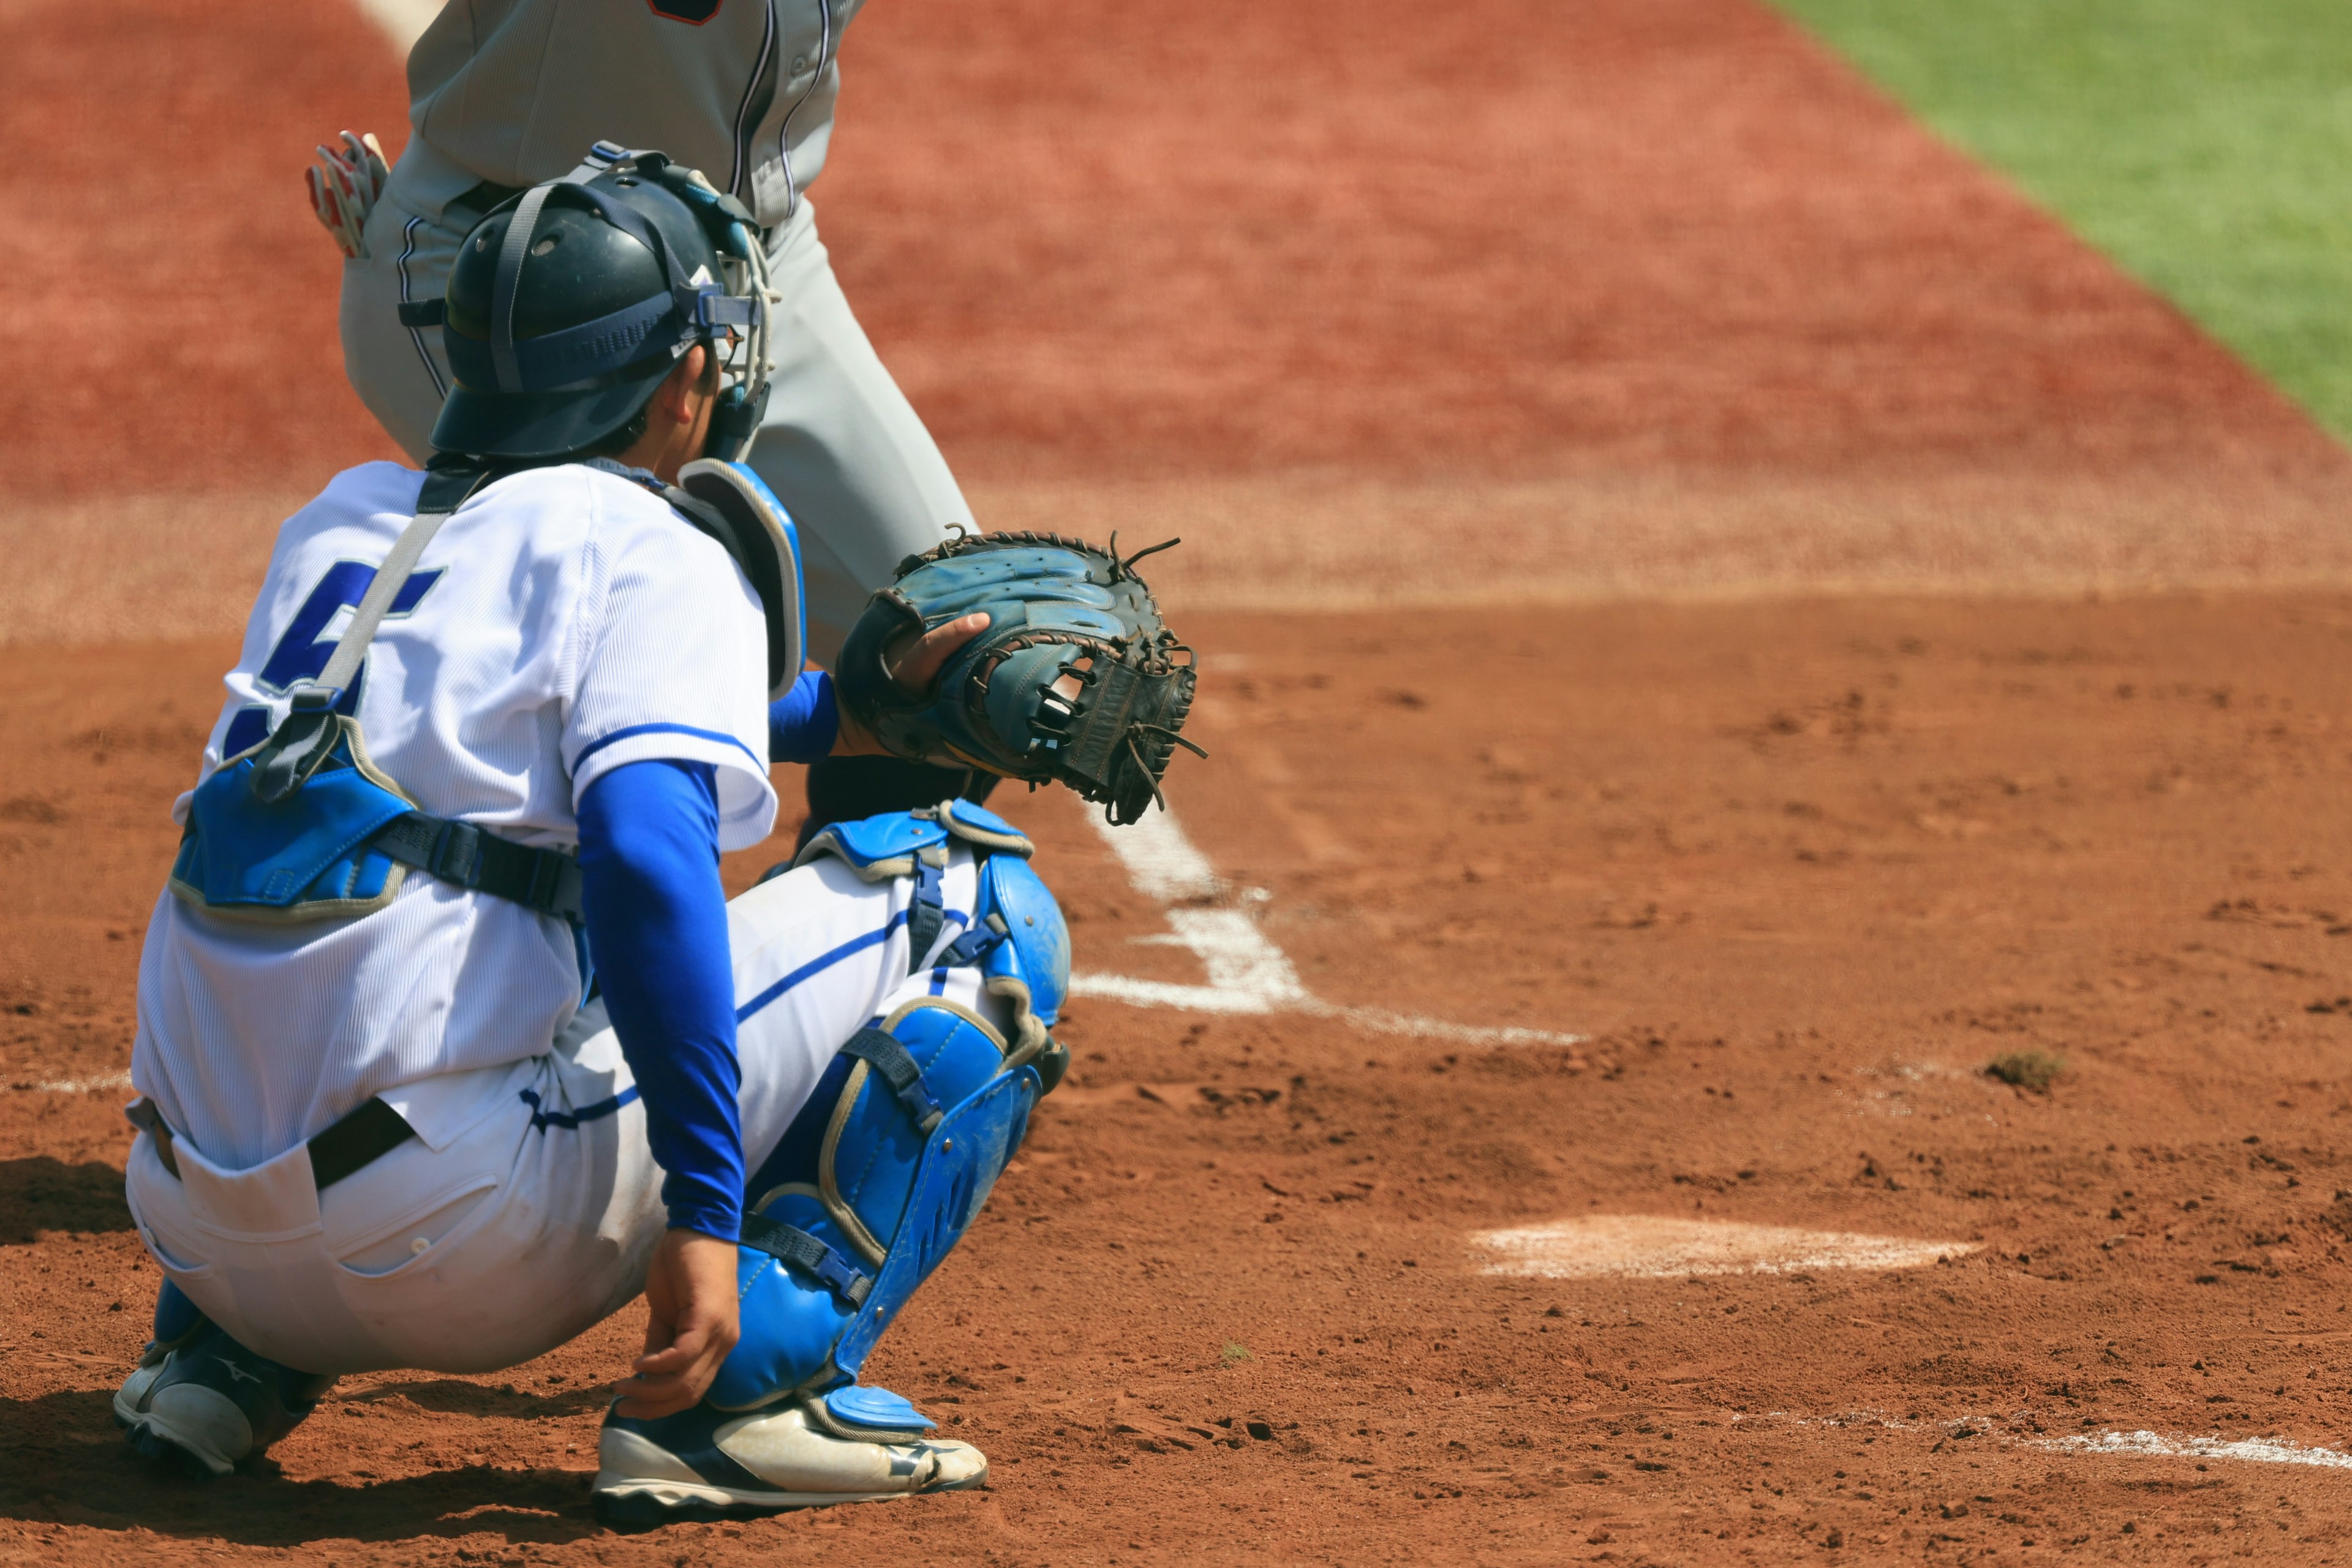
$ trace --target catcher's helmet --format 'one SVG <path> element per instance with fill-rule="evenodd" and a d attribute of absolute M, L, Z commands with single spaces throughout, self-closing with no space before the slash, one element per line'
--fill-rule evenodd
<path fill-rule="evenodd" d="M 766 259 L 749 210 L 666 155 L 599 144 L 589 164 L 511 197 L 477 225 L 463 242 L 442 301 L 403 310 L 404 321 L 437 320 L 456 381 L 430 437 L 437 449 L 488 457 L 543 458 L 580 450 L 626 425 L 689 347 L 699 341 L 718 356 L 727 378 L 707 452 L 721 458 L 740 457 L 763 412 L 768 371 Z"/>

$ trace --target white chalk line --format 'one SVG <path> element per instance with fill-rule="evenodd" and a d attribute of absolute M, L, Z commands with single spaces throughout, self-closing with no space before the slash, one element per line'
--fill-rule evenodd
<path fill-rule="evenodd" d="M 1875 1426 L 1891 1430 L 1940 1430 L 1950 1436 L 1994 1437 L 2005 1446 L 2074 1457 L 2139 1458 L 2171 1458 L 2352 1469 L 2352 1453 L 2270 1436 L 2231 1438 L 2216 1436 L 2166 1435 L 2148 1430 L 2113 1429 L 2056 1436 L 2029 1436 L 2000 1429 L 2000 1417 L 1964 1417 L 1936 1423 L 1907 1422 L 1866 1410 L 1834 1416 L 1805 1417 L 1772 1410 L 1760 1418 L 1795 1426 L 1835 1427 Z M 1759 1418 L 1735 1414 L 1734 1424 Z M 2021 1411 L 2011 1420 L 2026 1420 L 2032 1412 Z"/>
<path fill-rule="evenodd" d="M 2126 1432 L 2111 1430 L 2095 1434 L 2021 1441 L 2021 1446 L 2059 1453 L 2100 1456 L 2210 1459 L 2352 1469 L 2352 1455 L 2318 1446 L 2305 1446 L 2281 1439 L 2168 1436 L 2147 1430 Z"/>
<path fill-rule="evenodd" d="M 126 1070 L 84 1078 L 14 1083 L 7 1086 L 10 1091 L 68 1094 L 124 1089 L 131 1086 L 131 1074 Z"/>
<path fill-rule="evenodd" d="M 443 8 L 443 0 L 356 0 L 357 8 L 382 31 L 404 61 L 417 39 Z"/>
<path fill-rule="evenodd" d="M 1517 1026 L 1475 1026 L 1387 1009 L 1335 1004 L 1315 996 L 1303 985 L 1289 958 L 1264 933 L 1247 907 L 1232 907 L 1231 893 L 1170 811 L 1162 808 L 1123 828 L 1090 814 L 1090 820 L 1119 859 L 1136 890 L 1161 905 L 1171 931 L 1138 941 L 1184 948 L 1198 957 L 1209 980 L 1205 986 L 1098 973 L 1073 974 L 1071 994 L 1209 1014 L 1253 1016 L 1290 1013 L 1338 1020 L 1370 1033 L 1496 1046 L 1530 1045 L 1575 1046 L 1586 1040 L 1582 1035 Z"/>
<path fill-rule="evenodd" d="M 1482 1274 L 1555 1279 L 1631 1278 L 1661 1279 L 1740 1274 L 1790 1274 L 1840 1268 L 1882 1271 L 1926 1267 L 1980 1250 L 1981 1243 L 1930 1240 L 1654 1215 L 1585 1215 L 1549 1224 L 1474 1233 L 1472 1245 L 1491 1256 L 1478 1267 Z"/>

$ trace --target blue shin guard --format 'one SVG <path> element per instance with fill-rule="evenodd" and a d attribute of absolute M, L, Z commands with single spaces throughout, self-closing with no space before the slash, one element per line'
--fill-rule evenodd
<path fill-rule="evenodd" d="M 963 801 L 826 827 L 798 858 L 837 857 L 866 880 L 911 878 L 916 887 L 908 915 L 912 967 L 978 968 L 983 990 L 1010 1010 L 1009 1034 L 944 996 L 916 997 L 847 1042 L 778 1149 L 754 1179 L 742 1227 L 739 1270 L 741 1334 L 709 1393 L 711 1405 L 748 1411 L 798 1394 L 837 1432 L 911 1426 L 922 1418 L 896 1395 L 849 1387 L 879 1335 L 973 1222 L 1024 1133 L 1034 1102 L 1059 1079 L 1068 1054 L 1048 1033 L 1068 988 L 1067 927 L 1050 892 L 1027 864 L 1031 843 L 1003 819 Z M 974 908 L 960 933 L 942 946 L 941 873 L 956 839 L 981 858 Z"/>
<path fill-rule="evenodd" d="M 754 1409 L 789 1393 L 818 1393 L 853 1381 L 878 1336 L 972 1223 L 1023 1136 L 1042 1086 L 1034 1066 L 1007 1064 L 1004 1044 L 992 1027 L 950 1001 L 924 997 L 907 1003 L 879 1027 L 863 1030 L 844 1050 L 851 1064 L 824 1125 L 814 1182 L 787 1182 L 761 1195 L 744 1220 L 739 1277 L 742 1334 L 710 1390 L 710 1402 L 724 1409 Z"/>

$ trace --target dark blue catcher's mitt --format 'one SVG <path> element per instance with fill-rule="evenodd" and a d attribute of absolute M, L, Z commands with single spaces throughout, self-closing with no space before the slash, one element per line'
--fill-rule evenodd
<path fill-rule="evenodd" d="M 942 765 L 967 765 L 1034 784 L 1056 780 L 1105 806 L 1111 823 L 1132 824 L 1160 795 L 1159 783 L 1177 745 L 1207 755 L 1181 734 L 1195 686 L 1192 653 L 1168 627 L 1133 563 L 1166 544 L 1126 557 L 1069 537 L 1023 531 L 958 535 L 899 563 L 895 584 L 876 593 L 846 640 L 835 681 L 847 711 L 895 755 Z M 950 658 L 930 695 L 911 698 L 891 679 L 886 661 L 902 641 L 975 611 L 989 612 L 989 626 Z"/>

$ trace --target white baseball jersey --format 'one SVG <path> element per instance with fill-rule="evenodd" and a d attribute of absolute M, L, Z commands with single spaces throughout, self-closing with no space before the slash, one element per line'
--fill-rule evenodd
<path fill-rule="evenodd" d="M 437 160 L 412 149 L 403 159 L 404 195 L 433 219 L 447 201 L 483 181 L 520 187 L 568 172 L 598 139 L 663 150 L 745 201 L 766 228 L 790 218 L 824 162 L 839 79 L 837 57 L 843 32 L 863 0 L 450 0 L 411 50 L 408 76 L 415 135 Z"/>
<path fill-rule="evenodd" d="M 715 766 L 722 848 L 754 845 L 771 833 L 777 802 L 767 774 L 766 629 L 760 600 L 730 558 L 648 489 L 610 472 L 568 465 L 527 470 L 487 485 L 442 525 L 373 641 L 357 686 L 356 714 L 371 757 L 425 812 L 467 820 L 528 846 L 575 844 L 577 801 L 596 777 L 627 762 L 675 758 Z M 570 928 L 512 902 L 412 872 L 390 907 L 357 920 L 270 925 L 223 919 L 161 896 L 142 957 L 132 1082 L 208 1159 L 232 1171 L 264 1163 L 318 1132 L 372 1095 L 426 1078 L 541 1055 L 580 1003 L 581 973 Z M 283 525 L 204 761 L 204 773 L 262 738 L 286 715 L 289 688 L 318 675 L 375 570 L 414 513 L 423 475 L 390 462 L 349 469 Z"/>

